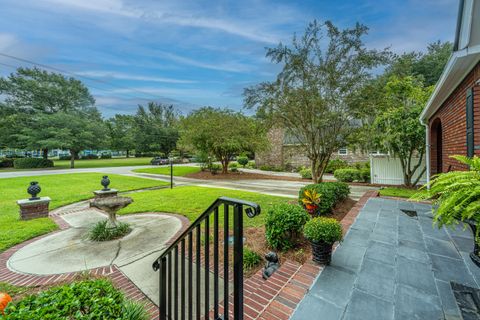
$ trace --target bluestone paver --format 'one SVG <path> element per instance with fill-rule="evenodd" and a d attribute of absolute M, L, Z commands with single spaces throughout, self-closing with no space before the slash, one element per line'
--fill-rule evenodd
<path fill-rule="evenodd" d="M 450 228 L 433 225 L 431 207 L 427 204 L 379 198 L 373 198 L 368 201 L 347 233 L 344 240 L 334 253 L 332 259 L 332 264 L 324 269 L 291 318 L 295 320 L 320 318 L 324 320 L 334 319 L 427 319 L 458 320 L 462 319 L 450 282 L 459 283 L 479 290 L 480 270 L 471 260 L 469 255 L 473 248 L 473 238 L 471 230 L 462 224 Z M 400 210 L 416 210 L 417 216 L 411 217 Z"/>

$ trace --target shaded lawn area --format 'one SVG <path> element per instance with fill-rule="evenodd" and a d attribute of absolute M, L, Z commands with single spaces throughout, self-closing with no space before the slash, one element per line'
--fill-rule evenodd
<path fill-rule="evenodd" d="M 26 191 L 30 181 L 38 181 L 42 189 L 40 196 L 47 196 L 51 198 L 50 208 L 51 210 L 58 207 L 93 197 L 92 191 L 101 189 L 100 181 L 102 177 L 103 173 L 80 173 L 76 174 L 69 174 L 12 178 L 0 179 L 0 252 L 14 245 L 39 235 L 47 233 L 58 228 L 50 218 L 43 218 L 26 221 L 19 220 L 19 209 L 16 203 L 17 200 L 28 198 L 29 196 Z M 166 185 L 166 182 L 118 175 L 109 175 L 112 182 L 111 187 L 118 189 L 122 191 L 139 189 L 157 186 Z"/>
<path fill-rule="evenodd" d="M 151 157 L 147 157 L 137 158 L 133 157 L 131 158 L 122 158 L 102 159 L 80 160 L 75 160 L 75 168 L 91 168 L 112 167 L 131 166 L 150 165 Z M 54 160 L 54 168 L 59 169 L 70 169 L 70 160 Z"/>
<path fill-rule="evenodd" d="M 404 188 L 398 187 L 387 187 L 385 188 L 380 190 L 380 196 L 387 196 L 405 198 L 410 198 L 415 195 L 419 193 L 423 193 L 426 191 L 415 189 Z"/>
<path fill-rule="evenodd" d="M 255 202 L 261 206 L 261 214 L 251 219 L 244 215 L 244 227 L 254 227 L 263 226 L 265 213 L 269 206 L 276 204 L 292 201 L 291 198 L 282 197 L 267 195 L 251 192 L 235 190 L 216 188 L 189 186 L 184 186 L 171 189 L 166 189 L 147 191 L 128 195 L 134 199 L 134 203 L 118 212 L 122 214 L 155 211 L 159 212 L 176 213 L 184 215 L 192 222 L 212 204 L 217 198 L 222 196 Z M 220 214 L 220 224 L 223 225 L 223 214 Z"/>
<path fill-rule="evenodd" d="M 201 171 L 201 167 L 185 166 L 173 166 L 173 175 L 176 176 L 183 176 L 194 173 L 197 173 Z M 170 175 L 170 166 L 161 166 L 163 167 L 151 168 L 137 169 L 133 170 L 134 172 L 143 173 L 153 174 L 166 175 Z"/>

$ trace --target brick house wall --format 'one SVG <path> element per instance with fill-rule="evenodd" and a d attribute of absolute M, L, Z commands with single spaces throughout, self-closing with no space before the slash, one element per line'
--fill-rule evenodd
<path fill-rule="evenodd" d="M 310 161 L 305 154 L 305 152 L 301 146 L 293 144 L 285 144 L 284 140 L 285 136 L 285 131 L 280 128 L 273 128 L 268 132 L 267 136 L 271 146 L 268 150 L 261 152 L 255 153 L 255 161 L 257 166 L 270 165 L 268 166 L 282 167 L 286 169 L 297 168 L 301 166 L 310 167 Z M 348 155 L 340 155 L 337 153 L 332 154 L 332 159 L 341 159 L 347 161 L 348 163 L 363 162 L 369 161 L 369 157 L 368 154 L 357 151 L 348 150 Z"/>
<path fill-rule="evenodd" d="M 467 90 L 473 87 L 474 149 L 475 155 L 480 155 L 480 86 L 474 83 L 480 79 L 480 63 L 478 63 L 470 72 L 429 120 L 430 158 L 431 174 L 453 170 L 467 170 L 466 166 L 451 158 L 452 155 L 467 155 L 466 134 L 466 104 Z"/>

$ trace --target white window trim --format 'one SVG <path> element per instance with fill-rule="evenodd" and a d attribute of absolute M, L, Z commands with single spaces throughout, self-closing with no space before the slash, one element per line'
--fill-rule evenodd
<path fill-rule="evenodd" d="M 338 149 L 337 153 L 338 155 L 342 155 L 344 156 L 348 155 L 348 149 L 349 148 L 346 147 Z M 345 153 L 342 153 L 341 150 L 345 150 Z"/>

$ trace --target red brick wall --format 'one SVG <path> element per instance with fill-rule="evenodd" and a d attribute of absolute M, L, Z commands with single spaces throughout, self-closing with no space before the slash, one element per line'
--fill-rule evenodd
<path fill-rule="evenodd" d="M 465 170 L 468 168 L 455 160 L 449 157 L 453 155 L 466 155 L 467 151 L 466 144 L 466 95 L 469 88 L 474 88 L 474 146 L 480 146 L 480 86 L 474 83 L 480 79 L 480 62 L 472 70 L 452 93 L 439 109 L 429 120 L 430 150 L 430 157 L 431 173 L 446 172 L 450 167 L 450 170 Z M 435 128 L 439 121 L 441 122 L 442 136 L 442 168 L 437 168 L 437 134 Z M 475 154 L 480 156 L 480 150 L 475 149 Z"/>

